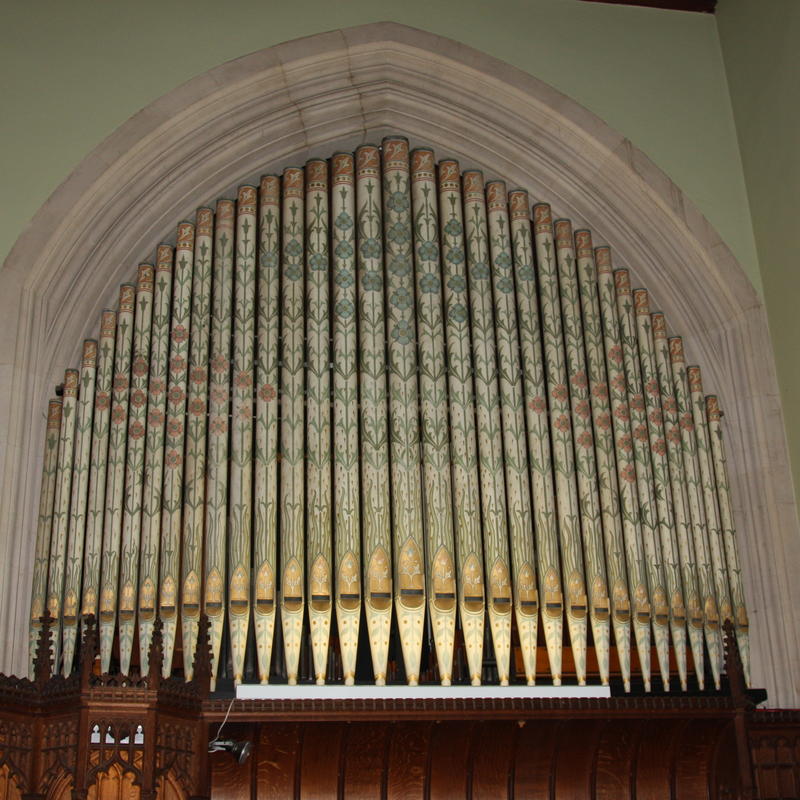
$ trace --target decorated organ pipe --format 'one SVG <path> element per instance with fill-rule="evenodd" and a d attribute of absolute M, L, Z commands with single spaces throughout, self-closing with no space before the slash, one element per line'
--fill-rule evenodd
<path fill-rule="evenodd" d="M 720 523 L 716 484 L 708 435 L 708 420 L 706 414 L 706 403 L 703 391 L 703 380 L 699 367 L 695 366 L 687 369 L 695 432 L 697 439 L 697 459 L 700 470 L 700 479 L 703 484 L 703 499 L 706 509 L 706 520 L 708 524 L 708 537 L 711 548 L 711 563 L 714 570 L 714 585 L 717 591 L 717 600 L 721 625 L 729 620 L 733 623 L 733 608 L 731 604 L 731 597 Z"/>
<path fill-rule="evenodd" d="M 625 372 L 630 419 L 630 428 L 636 476 L 642 537 L 647 566 L 651 601 L 653 608 L 652 621 L 658 662 L 664 689 L 669 691 L 669 631 L 670 611 L 655 500 L 655 489 L 651 466 L 650 450 L 641 366 L 638 354 L 635 315 L 633 310 L 629 274 L 627 270 L 619 269 L 613 272 L 613 281 L 615 286 L 620 329 L 620 338 Z"/>
<path fill-rule="evenodd" d="M 503 455 L 512 574 L 514 615 L 527 685 L 535 685 L 538 624 L 538 597 L 534 553 L 533 518 L 530 495 L 520 363 L 517 315 L 513 296 L 514 276 L 506 185 L 498 180 L 487 184 L 488 222 L 496 333 L 503 436 Z"/>
<path fill-rule="evenodd" d="M 674 389 L 664 314 L 654 313 L 650 315 L 657 373 L 659 384 L 674 519 L 687 614 L 687 621 L 691 651 L 699 687 L 704 689 L 704 658 L 703 631 L 705 620 L 698 579 L 692 533 L 692 524 L 688 493 L 682 455 L 681 430 Z"/>
<path fill-rule="evenodd" d="M 98 361 L 95 386 L 94 409 L 87 509 L 87 518 L 84 545 L 81 613 L 83 617 L 90 615 L 97 617 L 99 601 L 106 484 L 111 413 L 111 401 L 115 354 L 115 340 L 117 313 L 112 310 L 104 310 L 101 315 L 98 345 Z"/>
<path fill-rule="evenodd" d="M 647 422 L 648 440 L 653 478 L 657 522 L 663 568 L 670 609 L 670 629 L 681 687 L 685 690 L 687 686 L 686 613 L 672 502 L 659 384 L 655 363 L 648 294 L 646 290 L 638 289 L 633 294 L 643 393 Z"/>
<path fill-rule="evenodd" d="M 276 176 L 265 176 L 261 179 L 259 203 L 259 234 L 255 377 L 257 389 L 256 402 L 253 535 L 254 574 L 253 610 L 259 682 L 268 683 L 272 653 L 277 599 L 277 491 L 278 461 L 278 418 L 279 352 L 278 345 L 279 323 L 280 205 L 280 179 Z"/>
<path fill-rule="evenodd" d="M 117 325 L 111 406 L 103 529 L 99 607 L 101 668 L 105 671 L 109 670 L 112 651 L 117 608 L 122 507 L 124 495 L 125 459 L 129 399 L 130 369 L 136 299 L 136 285 L 124 284 L 121 288 Z"/>
<path fill-rule="evenodd" d="M 78 630 L 80 590 L 83 562 L 91 447 L 92 424 L 97 365 L 97 340 L 85 340 L 83 348 L 79 381 L 73 468 L 65 577 L 62 629 L 63 671 L 68 675 L 72 667 Z"/>
<path fill-rule="evenodd" d="M 470 342 L 468 284 L 463 236 L 464 227 L 460 168 L 456 161 L 443 161 L 438 164 L 439 215 L 444 303 L 446 319 L 446 360 L 449 396 L 449 430 L 453 501 L 453 521 L 457 560 L 457 580 L 460 620 L 469 677 L 473 685 L 480 685 L 484 641 L 485 595 L 476 423 L 474 410 L 473 363 Z"/>
<path fill-rule="evenodd" d="M 501 685 L 509 684 L 512 594 L 507 527 L 506 501 L 503 471 L 502 437 L 495 343 L 490 261 L 483 175 L 476 170 L 463 173 L 465 231 L 471 312 L 475 398 L 483 524 L 484 557 L 488 578 L 488 612 L 496 667 Z"/>
<path fill-rule="evenodd" d="M 744 594 L 742 575 L 734 522 L 721 421 L 722 416 L 717 396 L 711 395 L 705 398 L 708 429 L 720 515 L 720 519 L 734 618 L 735 629 L 746 682 L 750 686 L 750 660 L 749 623 Z"/>
<path fill-rule="evenodd" d="M 54 398 L 49 401 L 47 414 L 41 486 L 33 571 L 29 644 L 29 675 L 33 678 L 32 667 L 41 626 L 40 621 L 45 612 L 47 597 L 47 585 L 58 457 L 62 411 L 62 399 Z"/>
<path fill-rule="evenodd" d="M 435 174 L 435 156 L 431 149 L 419 149 L 411 152 L 411 190 L 414 225 L 414 251 L 416 270 L 417 336 L 419 347 L 419 383 L 423 472 L 423 496 L 425 547 L 428 554 L 427 586 L 429 615 L 432 628 L 440 678 L 443 685 L 451 685 L 456 615 L 456 572 L 448 411 L 447 384 L 439 239 L 439 220 Z"/>
<path fill-rule="evenodd" d="M 603 538 L 592 428 L 578 283 L 575 268 L 574 240 L 571 225 L 566 219 L 555 222 L 555 246 L 558 268 L 562 323 L 565 344 L 568 385 L 571 405 L 575 459 L 574 466 L 576 474 L 584 552 L 585 577 L 588 588 L 589 611 L 596 654 L 602 683 L 607 684 L 609 679 L 610 629 L 608 587 L 603 546 Z"/>
<path fill-rule="evenodd" d="M 418 404 L 418 368 L 415 323 L 416 310 L 410 193 L 410 171 L 408 141 L 401 137 L 383 139 L 381 152 L 383 189 L 384 247 L 387 274 L 386 291 L 388 302 L 386 307 L 388 364 L 390 463 L 395 606 L 404 666 L 409 684 L 415 685 L 419 678 L 425 607 L 425 573 L 431 569 L 430 552 L 426 563 L 422 526 L 422 497 L 419 467 L 420 442 Z"/>
<path fill-rule="evenodd" d="M 64 377 L 62 410 L 52 522 L 47 590 L 47 602 L 49 613 L 56 621 L 54 627 L 55 635 L 53 641 L 53 660 L 55 665 L 59 664 L 61 639 L 60 630 L 63 620 L 63 596 L 67 550 L 67 541 L 69 521 L 69 507 L 71 490 L 77 410 L 78 381 L 79 375 L 77 370 L 67 369 Z"/>
<path fill-rule="evenodd" d="M 158 245 L 155 266 L 147 411 L 147 425 L 141 524 L 141 537 L 138 592 L 139 664 L 143 673 L 149 669 L 149 650 L 156 613 L 161 524 L 161 503 L 163 484 L 165 426 L 167 403 L 167 387 L 173 268 L 173 250 L 170 245 Z M 191 481 L 186 480 L 187 497 L 192 493 Z M 187 561 L 192 556 L 184 544 L 184 557 Z M 186 669 L 191 674 L 190 666 Z"/>
<path fill-rule="evenodd" d="M 148 381 L 154 282 L 154 269 L 151 264 L 140 265 L 131 368 L 129 403 L 122 536 L 120 558 L 118 630 L 120 654 L 120 670 L 128 674 L 133 646 L 141 532 L 142 508 L 142 485 L 144 470 L 146 421 L 147 417 L 147 387 Z"/>
<path fill-rule="evenodd" d="M 333 156 L 331 167 L 331 205 L 330 209 L 332 282 L 331 311 L 332 322 L 333 400 L 333 447 L 334 493 L 333 535 L 335 546 L 335 609 L 343 676 L 346 685 L 354 685 L 358 650 L 363 586 L 361 571 L 361 508 L 359 462 L 359 402 L 358 397 L 359 375 L 357 326 L 358 308 L 354 219 L 355 215 L 355 161 L 352 154 L 340 153 Z"/>
<path fill-rule="evenodd" d="M 200 208 L 196 214 L 190 327 L 189 368 L 186 404 L 184 486 L 181 549 L 182 553 L 180 578 L 181 592 L 181 620 L 184 672 L 188 679 L 193 675 L 193 658 L 198 630 L 201 596 L 203 525 L 205 513 L 205 492 L 207 433 L 209 334 L 211 303 L 211 280 L 213 237 L 213 212 L 207 208 Z M 168 329 L 163 343 L 168 342 Z M 151 358 L 151 368 L 155 354 Z"/>
<path fill-rule="evenodd" d="M 209 620 L 212 657 L 212 682 L 216 680 L 222 643 L 226 590 L 226 560 L 227 538 L 229 417 L 231 371 L 230 364 L 234 228 L 234 202 L 224 199 L 217 202 L 214 223 L 211 324 L 209 346 L 208 436 L 207 441 L 205 532 L 204 547 L 204 570 L 205 578 L 203 608 Z"/>
<path fill-rule="evenodd" d="M 559 562 L 557 522 L 548 418 L 539 306 L 536 287 L 534 257 L 530 218 L 530 203 L 527 193 L 517 190 L 509 192 L 510 210 L 510 233 L 513 244 L 514 272 L 516 289 L 517 321 L 521 349 L 522 373 L 524 389 L 529 472 L 532 497 L 533 521 L 541 616 L 551 676 L 556 686 L 562 679 L 563 606 Z"/>
<path fill-rule="evenodd" d="M 305 526 L 308 569 L 307 580 L 307 604 L 311 638 L 314 675 L 318 684 L 324 684 L 326 679 L 332 608 L 333 581 L 332 564 L 332 515 L 333 507 L 331 465 L 330 368 L 329 241 L 329 184 L 328 163 L 323 160 L 311 160 L 306 165 L 305 205 L 306 257 L 306 373 L 307 379 L 306 402 L 306 463 L 307 501 Z"/>
<path fill-rule="evenodd" d="M 566 594 L 565 610 L 578 684 L 585 684 L 587 637 L 587 601 L 581 537 L 581 525 L 576 480 L 571 415 L 567 382 L 567 371 L 551 210 L 549 205 L 538 204 L 534 206 L 534 235 L 537 257 L 545 362 L 547 378 L 557 505 L 557 517 L 560 536 L 562 573 Z"/>
<path fill-rule="evenodd" d="M 700 473 L 697 442 L 682 339 L 678 337 L 671 337 L 668 341 L 675 399 L 680 422 L 683 463 L 683 472 L 685 476 L 692 530 L 692 536 L 699 589 L 703 604 L 706 642 L 714 684 L 719 689 L 721 665 L 723 655 L 714 566 L 712 562 L 708 527 L 704 503 L 702 479 Z"/>
<path fill-rule="evenodd" d="M 280 513 L 281 561 L 281 616 L 286 666 L 289 684 L 297 683 L 304 612 L 305 568 L 304 526 L 306 514 L 304 447 L 305 443 L 304 303 L 303 288 L 305 270 L 304 247 L 304 177 L 302 168 L 287 168 L 283 174 L 282 236 L 283 250 L 281 284 L 282 293 L 281 436 Z"/>
<path fill-rule="evenodd" d="M 705 510 L 709 546 L 720 625 L 728 621 L 734 621 L 720 522 L 716 485 L 710 451 L 705 400 L 703 389 L 701 372 L 699 366 L 688 366 L 687 373 L 690 392 L 689 397 L 696 441 L 696 452 Z"/>
<path fill-rule="evenodd" d="M 191 311 L 193 284 L 193 260 L 194 226 L 187 221 L 178 225 L 173 267 L 172 315 L 170 327 L 169 373 L 167 384 L 167 404 L 163 478 L 161 504 L 161 538 L 159 558 L 159 614 L 163 624 L 163 673 L 165 677 L 171 674 L 172 660 L 178 628 L 179 606 L 181 599 L 181 528 L 184 492 L 184 459 L 189 338 L 191 329 Z"/>
<path fill-rule="evenodd" d="M 705 667 L 719 687 L 722 664 L 721 623 L 731 620 L 749 677 L 749 628 L 717 398 L 704 396 L 699 367 L 686 368 L 681 338 L 667 339 L 666 323 L 645 290 L 631 291 L 628 270 L 613 271 L 608 247 L 593 248 L 591 234 L 552 217 L 550 206 L 469 169 L 391 136 L 378 147 L 367 145 L 261 179 L 178 226 L 176 244 L 158 246 L 154 263 L 139 266 L 137 285 L 123 284 L 117 311 L 103 311 L 98 339 L 85 341 L 79 370 L 67 370 L 61 396 L 48 406 L 31 601 L 31 660 L 45 609 L 56 619 L 55 668 L 71 673 L 82 614 L 100 616 L 100 669 L 145 673 L 157 617 L 163 625 L 165 677 L 178 670 L 190 680 L 202 613 L 209 617 L 213 681 L 410 683 L 536 683 L 537 662 L 550 668 L 539 680 L 650 685 L 651 639 L 665 690 L 672 665 L 682 689 L 705 685 Z"/>
<path fill-rule="evenodd" d="M 632 599 L 635 638 L 644 687 L 649 690 L 651 683 L 650 660 L 650 642 L 651 608 L 648 584 L 648 563 L 642 542 L 638 494 L 636 488 L 637 476 L 633 458 L 629 408 L 616 304 L 616 298 L 609 247 L 600 247 L 595 250 L 596 292 L 602 322 L 604 354 L 607 372 L 607 388 L 610 404 L 617 471 L 618 498 L 625 546 L 630 595 Z M 598 383 L 596 394 L 601 395 L 603 383 Z"/>
<path fill-rule="evenodd" d="M 256 231 L 257 189 L 253 186 L 239 187 L 236 218 L 232 358 L 232 395 L 230 422 L 230 493 L 228 507 L 229 524 L 228 543 L 228 620 L 234 679 L 237 684 L 241 682 L 244 670 L 245 652 L 250 620 L 250 576 L 252 520 L 253 393 L 254 375 L 254 350 L 257 229 Z"/>
<path fill-rule="evenodd" d="M 62 389 L 63 396 L 53 512 L 53 527 L 50 548 L 47 601 L 50 614 L 56 621 L 55 628 L 56 634 L 53 642 L 54 664 L 59 665 L 60 643 L 59 628 L 63 625 L 65 614 L 63 605 L 69 524 L 70 499 L 72 483 L 72 469 L 74 461 L 74 446 L 77 423 L 77 417 L 79 374 L 77 370 L 69 369 L 65 371 Z"/>
<path fill-rule="evenodd" d="M 391 513 L 389 495 L 389 448 L 388 399 L 385 335 L 383 251 L 381 245 L 383 223 L 380 170 L 380 150 L 368 144 L 356 150 L 356 220 L 351 219 L 346 209 L 337 216 L 337 225 L 347 230 L 355 224 L 358 280 L 359 338 L 359 360 L 362 520 L 365 614 L 370 645 L 373 675 L 377 685 L 385 684 L 388 668 L 388 654 L 392 613 Z"/>
<path fill-rule="evenodd" d="M 636 596 L 637 578 L 641 569 L 634 548 L 629 563 L 630 569 L 626 569 L 626 548 L 620 506 L 620 489 L 617 476 L 608 377 L 604 352 L 603 330 L 598 306 L 596 268 L 590 230 L 580 230 L 575 232 L 576 263 L 581 305 L 583 336 L 593 429 L 594 451 L 604 543 L 611 616 L 618 661 L 624 686 L 629 690 L 631 670 L 630 658 L 632 605 L 631 598 Z M 642 623 L 634 616 L 635 639 L 639 651 L 649 646 L 649 629 L 647 619 Z"/>

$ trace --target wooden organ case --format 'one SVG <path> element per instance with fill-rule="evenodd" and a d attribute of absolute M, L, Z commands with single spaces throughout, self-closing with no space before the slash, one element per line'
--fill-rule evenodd
<path fill-rule="evenodd" d="M 755 709 L 760 694 L 750 690 L 749 626 L 725 461 L 723 413 L 645 289 L 633 288 L 629 271 L 612 267 L 611 250 L 527 194 L 410 145 L 402 136 L 269 175 L 179 224 L 174 243 L 161 245 L 100 321 L 98 339 L 85 341 L 79 369 L 69 369 L 48 411 L 31 606 L 29 677 L 0 679 L 0 797 L 353 797 L 790 797 L 800 793 L 800 716 Z M 267 686 L 261 699 L 234 699 L 238 686 Z M 208 752 L 224 731 L 232 752 Z M 608 687 L 607 698 L 580 697 L 591 687 Z"/>

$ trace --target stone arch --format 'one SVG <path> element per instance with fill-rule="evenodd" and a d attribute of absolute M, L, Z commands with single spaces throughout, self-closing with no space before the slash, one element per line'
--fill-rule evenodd
<path fill-rule="evenodd" d="M 800 703 L 800 624 L 794 611 L 800 599 L 793 577 L 800 565 L 800 541 L 779 397 L 764 307 L 739 264 L 705 219 L 673 183 L 634 146 L 585 109 L 537 79 L 459 43 L 393 23 L 378 23 L 323 34 L 279 45 L 217 67 L 160 98 L 123 125 L 82 162 L 39 211 L 2 266 L 0 309 L 7 326 L 0 344 L 0 464 L 0 561 L 3 565 L 0 633 L 6 642 L 1 670 L 22 673 L 25 669 L 27 611 L 44 421 L 41 411 L 65 364 L 77 363 L 81 339 L 94 331 L 100 309 L 110 304 L 118 286 L 182 216 L 261 172 L 395 133 L 484 170 L 551 202 L 555 213 L 592 227 L 597 239 L 613 246 L 617 266 L 629 266 L 686 341 L 689 359 L 703 364 L 708 390 L 718 393 L 727 413 L 731 467 L 753 627 L 753 680 L 769 688 L 773 704 Z"/>

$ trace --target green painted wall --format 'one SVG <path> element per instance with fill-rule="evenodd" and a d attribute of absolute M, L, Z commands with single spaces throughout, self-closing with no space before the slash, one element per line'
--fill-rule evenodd
<path fill-rule="evenodd" d="M 767 309 L 775 354 L 794 475 L 796 496 L 800 498 L 800 426 L 792 423 L 800 418 L 800 269 L 797 262 L 797 245 L 800 226 L 800 101 L 800 3 L 794 0 L 720 0 L 717 20 L 740 144 Z"/>
<path fill-rule="evenodd" d="M 456 39 L 526 70 L 588 107 L 648 154 L 700 208 L 734 252 L 767 302 L 787 419 L 800 413 L 800 360 L 796 355 L 800 318 L 794 307 L 800 286 L 800 272 L 787 257 L 800 199 L 800 105 L 796 102 L 800 57 L 796 44 L 800 30 L 800 3 L 794 0 L 720 0 L 717 16 L 559 0 L 409 0 L 399 3 L 386 0 L 297 0 L 281 4 L 259 0 L 196 0 L 192 2 L 44 1 L 36 3 L 4 3 L 0 40 L 0 97 L 2 112 L 0 167 L 6 201 L 0 220 L 0 260 L 41 204 L 90 150 L 135 112 L 181 83 L 225 61 L 285 40 L 346 26 L 390 19 Z M 800 429 L 788 429 L 796 475 L 800 475 Z"/>
<path fill-rule="evenodd" d="M 451 37 L 520 67 L 587 106 L 647 153 L 698 205 L 739 258 L 758 288 L 760 280 L 733 120 L 713 16 L 560 0 L 344 0 L 297 0 L 281 3 L 258 0 L 196 0 L 192 2 L 41 0 L 35 3 L 5 2 L 0 33 L 0 63 L 2 111 L 0 166 L 6 203 L 0 219 L 0 259 L 4 258 L 18 234 L 52 191 L 96 144 L 142 107 L 183 82 L 223 62 L 279 42 L 345 26 L 391 20 Z"/>

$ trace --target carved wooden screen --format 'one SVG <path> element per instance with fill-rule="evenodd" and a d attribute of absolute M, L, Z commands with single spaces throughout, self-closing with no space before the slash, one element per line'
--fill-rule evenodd
<path fill-rule="evenodd" d="M 748 631 L 717 399 L 704 396 L 700 369 L 686 366 L 680 337 L 669 337 L 664 316 L 651 310 L 646 289 L 632 290 L 628 270 L 612 268 L 611 251 L 528 195 L 459 165 L 395 138 L 284 170 L 179 224 L 175 245 L 159 245 L 154 263 L 139 265 L 137 283 L 122 285 L 118 307 L 102 314 L 99 338 L 85 342 L 80 370 L 67 370 L 62 395 L 49 405 L 31 615 L 31 649 L 45 608 L 58 622 L 55 663 L 70 672 L 81 614 L 98 614 L 103 671 L 118 657 L 122 673 L 138 660 L 143 673 L 156 614 L 164 623 L 165 675 L 178 661 L 189 678 L 201 610 L 210 617 L 215 678 L 224 648 L 236 683 L 250 665 L 257 679 L 297 681 L 305 653 L 313 679 L 354 681 L 366 658 L 374 680 L 499 681 L 536 680 L 537 658 L 556 685 L 564 673 L 586 682 L 588 657 L 603 684 L 614 669 L 628 689 L 634 671 L 650 689 L 651 647 L 664 687 L 669 685 L 671 659 L 684 690 L 691 667 L 704 686 L 704 649 L 717 687 L 722 663 L 720 624 L 732 618 L 749 676 Z M 431 649 L 433 668 L 421 676 L 422 653 Z"/>

